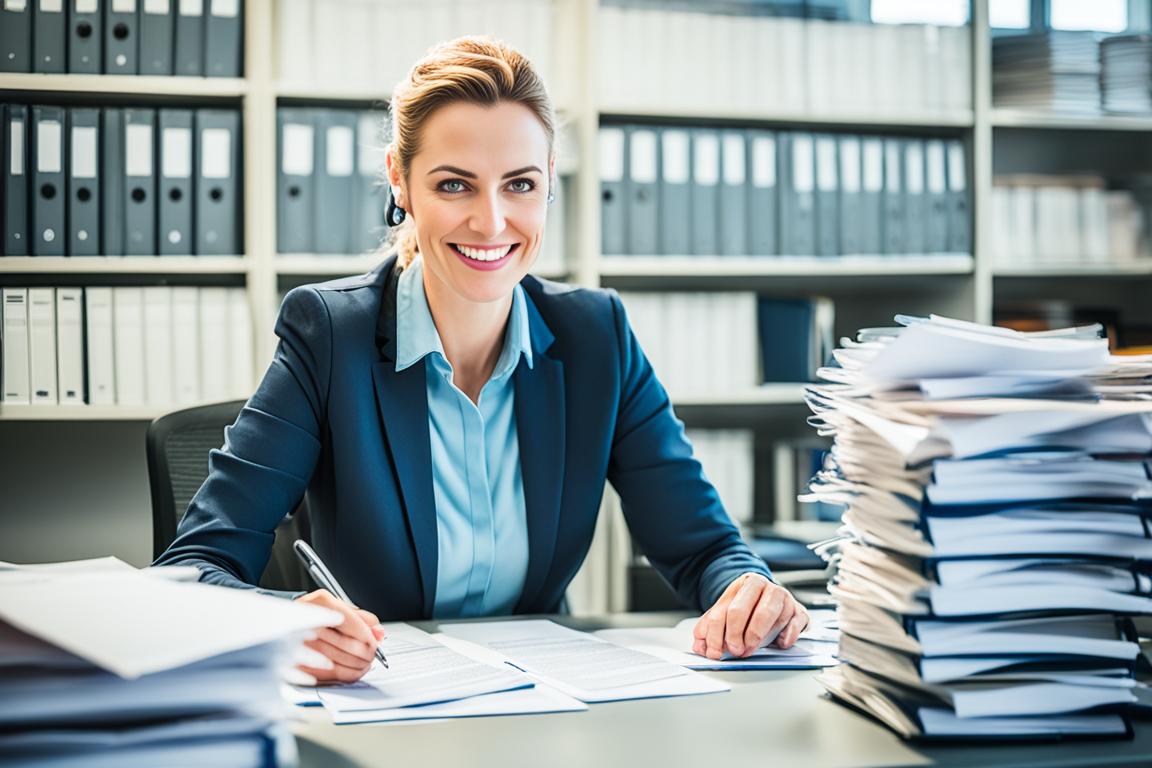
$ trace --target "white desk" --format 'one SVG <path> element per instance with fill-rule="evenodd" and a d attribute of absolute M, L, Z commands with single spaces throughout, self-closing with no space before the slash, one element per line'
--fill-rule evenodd
<path fill-rule="evenodd" d="M 794 768 L 905 766 L 943 766 L 991 768 L 1025 768 L 1085 766 L 1152 766 L 1152 722 L 1136 722 L 1136 740 L 985 747 L 920 747 L 903 741 L 883 727 L 825 698 L 813 671 L 774 671 L 768 672 L 714 673 L 733 686 L 731 693 L 591 705 L 588 712 L 457 720 L 423 723 L 334 726 L 322 709 L 305 710 L 306 721 L 295 725 L 303 768 L 324 768 L 432 766 L 533 767 L 691 766 L 695 768 L 747 768 L 755 765 Z M 622 626 L 671 625 L 684 614 L 630 614 L 594 620 L 557 617 L 559 622 L 582 629 Z M 434 632 L 435 623 L 420 623 L 421 627 Z"/>

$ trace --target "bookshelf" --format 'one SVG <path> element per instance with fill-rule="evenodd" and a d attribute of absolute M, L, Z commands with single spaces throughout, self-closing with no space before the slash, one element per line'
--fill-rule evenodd
<path fill-rule="evenodd" d="M 1055 284 L 1069 295 L 1084 281 L 1092 298 L 1107 293 L 1099 284 L 1123 282 L 1129 291 L 1152 289 L 1152 265 L 1007 268 L 991 264 L 990 201 L 998 142 L 1014 131 L 1042 131 L 1058 142 L 1079 132 L 1108 132 L 1121 141 L 1147 141 L 1152 118 L 1067 116 L 993 107 L 991 89 L 991 40 L 987 0 L 972 0 L 967 78 L 971 108 L 909 110 L 878 103 L 874 109 L 724 107 L 621 103 L 601 97 L 601 0 L 553 0 L 549 40 L 536 47 L 552 57 L 544 68 L 564 126 L 560 172 L 567 179 L 565 265 L 542 274 L 584 286 L 647 290 L 744 289 L 787 296 L 830 295 L 837 301 L 838 334 L 900 312 L 936 311 L 990 323 L 998 297 L 1038 297 Z M 598 131 L 602 121 L 787 128 L 959 137 L 967 147 L 973 252 L 968 254 L 892 257 L 605 257 L 601 255 Z M 279 103 L 377 108 L 387 104 L 388 92 L 359 84 L 355 77 L 322 85 L 285 79 L 279 70 L 284 3 L 273 0 L 245 0 L 245 77 L 239 79 L 73 75 L 0 75 L 0 95 L 31 101 L 39 95 L 56 103 L 124 103 L 238 106 L 242 112 L 244 254 L 237 257 L 145 258 L 0 258 L 0 284 L 77 284 L 91 278 L 194 282 L 198 279 L 243 281 L 252 311 L 255 371 L 263 371 L 276 348 L 272 328 L 284 286 L 367 271 L 378 262 L 373 255 L 276 254 L 276 111 Z M 801 384 L 782 384 L 732 396 L 675 398 L 692 427 L 763 412 L 766 422 L 793 424 L 796 434 L 807 434 Z M 0 406 L 0 431 L 5 422 L 145 422 L 160 414 L 155 408 Z M 611 545 L 597 544 L 588 562 L 600 565 L 626 551 L 617 537 Z M 608 576 L 615 602 L 602 607 L 619 609 L 619 576 Z M 618 521 L 600 526 L 601 536 L 621 536 Z M 340 49 L 336 38 L 314 55 L 330 55 Z M 794 62 L 798 70 L 809 64 L 804 58 Z M 406 19 L 418 10 L 409 4 Z"/>

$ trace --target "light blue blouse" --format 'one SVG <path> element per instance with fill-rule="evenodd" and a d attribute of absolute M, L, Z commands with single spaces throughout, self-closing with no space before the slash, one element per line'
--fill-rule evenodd
<path fill-rule="evenodd" d="M 511 614 L 522 593 L 528 564 L 528 536 L 514 403 L 515 388 L 512 375 L 522 355 L 530 368 L 532 363 L 527 310 L 522 288 L 515 286 L 503 348 L 490 380 L 483 386 L 476 405 L 453 382 L 453 373 L 429 309 L 424 288 L 422 259 L 417 258 L 400 274 L 397 291 L 397 372 L 427 358 L 426 367 L 434 494 L 438 529 L 438 560 L 434 615 L 438 618 Z"/>

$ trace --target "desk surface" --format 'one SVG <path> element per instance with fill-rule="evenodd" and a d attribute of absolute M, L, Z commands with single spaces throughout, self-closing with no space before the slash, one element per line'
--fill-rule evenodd
<path fill-rule="evenodd" d="M 305 721 L 294 724 L 303 767 L 347 768 L 372 766 L 441 765 L 513 768 L 520 766 L 704 766 L 722 768 L 769 764 L 797 768 L 904 766 L 978 766 L 982 768 L 1038 768 L 1042 766 L 1152 766 L 1152 723 L 1137 722 L 1135 740 L 989 747 L 920 747 L 904 742 L 887 729 L 827 699 L 810 671 L 712 673 L 732 685 L 731 693 L 589 705 L 587 712 L 462 719 L 437 722 L 335 726 L 324 711 L 314 707 L 302 710 Z M 629 614 L 593 619 L 556 616 L 558 622 L 583 630 L 612 627 L 670 625 L 684 614 Z M 419 627 L 435 632 L 436 623 L 417 623 Z"/>

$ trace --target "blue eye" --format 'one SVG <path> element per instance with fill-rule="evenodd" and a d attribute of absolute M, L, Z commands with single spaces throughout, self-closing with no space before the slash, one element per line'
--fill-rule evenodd
<path fill-rule="evenodd" d="M 509 186 L 513 192 L 522 193 L 532 192 L 536 187 L 536 183 L 529 179 L 518 179 L 511 182 Z"/>
<path fill-rule="evenodd" d="M 449 179 L 444 181 L 443 181 L 438 185 L 438 189 L 443 192 L 450 193 L 456 193 L 465 191 L 466 188 L 465 183 L 458 179 Z"/>

